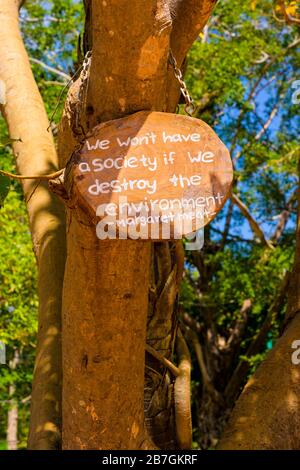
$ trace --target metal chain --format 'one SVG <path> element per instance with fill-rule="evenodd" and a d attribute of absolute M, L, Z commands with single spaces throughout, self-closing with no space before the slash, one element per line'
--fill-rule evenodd
<path fill-rule="evenodd" d="M 170 48 L 169 55 L 169 61 L 173 68 L 175 77 L 179 83 L 180 85 L 180 89 L 181 93 L 183 96 L 186 104 L 185 105 L 184 109 L 186 113 L 190 116 L 191 116 L 195 113 L 196 107 L 192 98 L 190 95 L 185 82 L 184 81 L 182 73 L 179 67 L 171 49 Z"/>
<path fill-rule="evenodd" d="M 91 61 L 92 55 L 92 51 L 88 51 L 85 56 L 81 69 L 80 78 L 80 84 L 78 94 L 78 98 L 76 106 L 74 112 L 74 121 L 72 126 L 72 130 L 74 134 L 78 137 L 85 137 L 85 131 L 80 121 L 82 111 L 84 103 L 85 93 L 88 80 Z M 192 98 L 190 95 L 185 82 L 184 81 L 182 73 L 179 67 L 171 49 L 170 48 L 169 55 L 169 61 L 173 68 L 175 77 L 179 83 L 181 92 L 183 96 L 186 103 L 184 109 L 187 114 L 192 117 L 195 112 L 196 107 Z"/>
<path fill-rule="evenodd" d="M 74 112 L 74 121 L 72 126 L 72 130 L 74 134 L 78 137 L 85 137 L 85 131 L 80 121 L 82 111 L 84 103 L 86 89 L 89 76 L 89 73 L 92 55 L 92 51 L 88 51 L 85 56 L 82 66 L 80 76 L 80 84 L 78 92 L 78 97 Z"/>

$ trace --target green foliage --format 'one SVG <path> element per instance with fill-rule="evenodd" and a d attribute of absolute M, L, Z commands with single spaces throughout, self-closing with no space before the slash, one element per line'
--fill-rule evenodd
<path fill-rule="evenodd" d="M 297 78 L 300 62 L 296 45 L 297 35 L 296 27 L 277 22 L 273 15 L 273 2 L 269 0 L 255 2 L 248 0 L 225 0 L 219 2 L 204 34 L 200 35 L 189 54 L 187 77 L 189 88 L 196 102 L 200 105 L 198 116 L 211 124 L 227 145 L 234 160 L 236 181 L 234 188 L 268 237 L 274 233 L 280 213 L 289 207 L 289 221 L 276 245 L 276 249 L 263 261 L 263 248 L 257 244 L 248 223 L 234 205 L 229 233 L 224 246 L 219 250 L 219 244 L 222 236 L 228 204 L 211 225 L 210 231 L 206 231 L 206 242 L 204 261 L 208 271 L 214 273 L 210 280 L 210 288 L 207 301 L 214 305 L 219 312 L 229 308 L 229 315 L 240 307 L 246 297 L 255 298 L 258 305 L 255 309 L 263 311 L 264 305 L 269 303 L 285 270 L 290 267 L 292 257 L 296 209 L 296 198 L 291 198 L 298 185 L 297 164 L 299 153 L 298 133 L 299 123 L 298 108 L 291 102 L 292 82 Z M 203 106 L 202 97 L 208 98 Z M 215 245 L 212 254 L 210 244 Z M 184 296 L 188 288 L 183 287 Z"/>
<path fill-rule="evenodd" d="M 234 191 L 247 206 L 252 217 L 258 222 L 266 237 L 273 240 L 274 249 L 270 250 L 261 244 L 237 206 L 228 204 L 205 231 L 205 244 L 200 254 L 189 253 L 181 296 L 182 310 L 188 313 L 201 327 L 199 338 L 202 345 L 207 366 L 216 389 L 223 395 L 227 383 L 239 362 L 249 363 L 249 370 L 241 383 L 241 387 L 264 358 L 267 350 L 271 348 L 280 331 L 286 308 L 285 302 L 281 303 L 271 319 L 269 330 L 259 351 L 251 356 L 246 355 L 248 348 L 255 340 L 280 291 L 282 280 L 292 264 L 294 251 L 296 212 L 296 191 L 298 184 L 297 162 L 299 158 L 299 105 L 292 103 L 292 82 L 298 78 L 300 59 L 297 45 L 298 37 L 297 26 L 276 21 L 273 14 L 273 0 L 225 0 L 219 2 L 204 32 L 195 43 L 189 54 L 186 79 L 190 91 L 198 107 L 198 117 L 209 123 L 228 146 L 234 161 L 235 178 Z M 252 306 L 240 344 L 229 365 L 223 352 L 237 323 L 243 319 L 241 309 L 245 299 L 251 299 Z M 193 390 L 195 423 L 209 411 L 203 409 L 208 398 L 203 396 L 203 385 L 198 364 L 194 360 L 193 377 L 194 383 Z M 210 447 L 202 434 L 207 432 L 207 422 L 200 433 L 195 426 L 195 438 L 200 446 Z M 278 237 L 274 237 L 284 212 L 287 216 L 287 221 Z M 216 414 L 215 428 L 210 432 L 218 438 L 217 430 L 222 420 L 222 412 L 221 417 Z"/>
<path fill-rule="evenodd" d="M 29 57 L 33 58 L 40 61 L 40 63 L 32 62 L 32 68 L 48 114 L 50 117 L 57 104 L 58 97 L 66 84 L 66 80 L 58 72 L 63 72 L 71 77 L 76 72 L 78 56 L 77 52 L 79 45 L 80 34 L 83 28 L 83 2 L 80 0 L 45 0 L 41 1 L 31 0 L 27 0 L 25 7 L 21 11 L 21 21 L 22 31 Z M 55 122 L 58 122 L 62 109 L 67 90 L 65 88 L 56 117 Z M 58 71 L 55 73 L 45 68 L 40 64 L 44 64 Z"/>
<path fill-rule="evenodd" d="M 10 182 L 9 178 L 5 176 L 0 174 L 0 208 L 1 208 L 7 195 L 8 195 L 10 187 Z"/>
<path fill-rule="evenodd" d="M 0 271 L 1 287 L 0 293 L 1 297 L 0 306 L 1 317 L 0 322 L 0 340 L 6 344 L 7 356 L 7 364 L 0 366 L 0 393 L 1 401 L 0 406 L 2 417 L 7 413 L 9 396 L 8 392 L 10 384 L 14 383 L 17 387 L 14 397 L 19 403 L 19 413 L 24 416 L 20 424 L 19 440 L 26 439 L 26 433 L 28 428 L 29 408 L 28 403 L 23 405 L 22 400 L 31 394 L 31 388 L 36 330 L 37 305 L 35 268 L 27 222 L 23 204 L 15 193 L 11 192 L 5 204 L 5 208 L 0 215 L 0 229 L 1 241 L 0 245 L 1 267 Z M 8 365 L 16 348 L 20 352 L 21 358 L 20 363 L 15 371 L 10 369 Z M 6 226 L 10 230 L 4 230 Z M 4 426 L 2 431 L 4 435 Z"/>
<path fill-rule="evenodd" d="M 9 194 L 0 213 L 0 341 L 6 345 L 6 352 L 7 360 L 6 365 L 0 365 L 0 414 L 2 418 L 0 422 L 0 437 L 5 437 L 6 420 L 4 419 L 8 410 L 9 390 L 10 384 L 15 384 L 16 391 L 13 397 L 18 401 L 20 414 L 19 445 L 25 447 L 29 415 L 29 402 L 23 403 L 23 399 L 30 396 L 34 358 L 37 322 L 36 268 L 28 224 L 26 209 L 19 190 L 13 189 Z M 20 362 L 15 371 L 10 368 L 9 363 L 16 349 L 20 353 Z M 3 154 L 0 159 L 3 161 Z"/>

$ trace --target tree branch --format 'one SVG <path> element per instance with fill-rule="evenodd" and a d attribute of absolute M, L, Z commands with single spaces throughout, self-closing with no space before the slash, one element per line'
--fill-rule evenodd
<path fill-rule="evenodd" d="M 178 58 L 177 62 L 181 65 L 183 60 L 192 44 L 196 39 L 206 24 L 212 13 L 214 7 L 215 7 L 217 0 L 170 0 L 170 5 L 171 15 L 173 19 L 173 26 L 171 36 L 171 47 L 176 58 Z"/>
<path fill-rule="evenodd" d="M 192 429 L 191 406 L 191 392 L 190 388 L 191 374 L 191 357 L 186 343 L 180 330 L 178 330 L 176 342 L 176 349 L 178 357 L 178 367 L 180 372 L 179 376 L 175 379 L 174 390 L 175 413 L 176 431 L 177 439 L 180 449 L 190 449 L 192 442 Z"/>
<path fill-rule="evenodd" d="M 294 201 L 297 199 L 298 187 L 291 195 L 289 199 L 286 204 L 286 206 L 279 215 L 278 220 L 278 222 L 273 234 L 271 237 L 271 241 L 274 243 L 278 243 L 278 242 L 282 235 L 286 226 L 292 210 Z"/>
<path fill-rule="evenodd" d="M 30 62 L 31 62 L 39 65 L 46 70 L 64 79 L 64 83 L 68 83 L 71 79 L 71 77 L 67 74 L 65 72 L 61 71 L 58 69 L 48 65 L 40 60 L 39 60 L 32 57 L 29 58 Z"/>
<path fill-rule="evenodd" d="M 18 175 L 8 172 L 1 170 L 0 169 L 0 174 L 7 177 L 11 179 L 20 180 L 28 180 L 33 179 L 43 181 L 48 181 L 57 177 L 61 175 L 64 171 L 64 169 L 61 169 L 56 172 L 45 175 Z"/>
<path fill-rule="evenodd" d="M 184 328 L 188 339 L 190 340 L 195 351 L 196 357 L 200 371 L 202 380 L 203 381 L 203 385 L 208 392 L 214 400 L 218 400 L 219 398 L 218 394 L 214 387 L 213 383 L 207 369 L 201 345 L 199 340 L 198 335 L 195 330 L 190 327 L 185 326 L 184 324 Z"/>
<path fill-rule="evenodd" d="M 263 244 L 268 248 L 274 249 L 274 248 L 271 242 L 266 239 L 264 234 L 262 230 L 258 224 L 252 216 L 249 210 L 246 205 L 242 202 L 236 194 L 232 194 L 231 199 L 233 203 L 237 205 L 241 212 L 248 221 L 253 233 L 261 242 Z"/>
<path fill-rule="evenodd" d="M 241 316 L 242 317 L 237 320 L 235 325 L 230 336 L 229 337 L 226 344 L 226 348 L 230 350 L 236 347 L 237 344 L 239 344 L 242 338 L 244 332 L 246 328 L 246 326 L 248 319 L 248 314 L 252 307 L 252 303 L 250 299 L 245 299 L 243 303 L 242 307 L 240 311 Z"/>
<path fill-rule="evenodd" d="M 285 299 L 287 295 L 287 291 L 290 279 L 290 273 L 287 272 L 281 282 L 279 289 L 278 294 L 268 310 L 266 317 L 259 331 L 252 341 L 245 355 L 246 357 L 250 358 L 259 352 L 263 346 L 271 326 L 281 310 Z M 233 404 L 240 390 L 240 388 L 250 368 L 250 363 L 241 359 L 225 389 L 225 396 L 226 400 L 230 406 Z"/>
<path fill-rule="evenodd" d="M 255 112 L 254 113 L 259 121 L 262 121 L 261 124 L 261 128 L 253 137 L 255 141 L 259 141 L 263 135 L 267 132 L 274 119 L 275 118 L 282 103 L 281 104 L 280 98 L 285 96 L 283 92 L 282 94 L 282 89 L 283 87 L 281 86 L 278 92 L 276 101 L 269 114 L 268 118 L 267 118 L 264 123 Z M 238 152 L 233 158 L 233 162 L 235 162 L 243 155 L 244 155 L 246 150 L 250 147 L 251 147 L 251 140 L 249 140 Z"/>
<path fill-rule="evenodd" d="M 176 367 L 173 363 L 163 356 L 157 351 L 149 345 L 147 344 L 146 343 L 145 350 L 154 357 L 160 362 L 168 369 L 169 369 L 173 376 L 177 377 L 180 375 L 180 371 L 178 367 Z"/>
<path fill-rule="evenodd" d="M 233 204 L 232 200 L 230 200 L 226 216 L 224 230 L 223 229 L 222 240 L 220 246 L 220 247 L 221 252 L 224 248 L 226 244 L 229 233 L 231 220 L 233 212 Z"/>
<path fill-rule="evenodd" d="M 270 126 L 272 122 L 276 116 L 278 112 L 280 105 L 280 101 L 278 100 L 271 111 L 267 120 L 263 123 L 262 127 L 259 132 L 255 135 L 255 140 L 258 141 L 266 132 Z"/>

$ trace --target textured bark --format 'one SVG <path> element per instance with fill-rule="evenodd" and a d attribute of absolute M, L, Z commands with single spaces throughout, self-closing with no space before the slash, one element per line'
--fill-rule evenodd
<path fill-rule="evenodd" d="M 178 310 L 178 295 L 183 271 L 184 257 L 184 252 L 181 241 L 174 243 L 166 243 L 155 244 L 153 248 L 152 269 L 149 297 L 149 309 L 147 325 L 147 342 L 168 359 L 172 359 L 176 334 Z M 165 449 L 185 446 L 184 442 L 178 442 L 178 434 L 176 430 L 174 407 L 174 383 L 167 370 L 150 356 L 146 355 L 145 384 L 145 413 L 148 430 L 154 441 L 160 448 Z M 194 40 L 203 28 L 211 15 L 216 2 L 212 0 L 204 0 L 174 1 L 170 0 L 169 3 L 172 26 L 170 41 L 170 47 L 177 61 L 179 67 L 183 68 L 185 57 Z M 168 63 L 167 78 L 166 112 L 175 112 L 180 95 L 178 83 L 175 79 L 173 69 Z"/>
<path fill-rule="evenodd" d="M 81 223 L 82 214 L 69 210 L 67 269 L 64 286 L 63 321 L 63 364 L 64 370 L 63 397 L 63 448 L 123 449 L 149 447 L 144 427 L 143 397 L 146 332 L 151 243 L 135 241 L 115 241 L 99 242 L 96 237 L 95 228 L 88 219 Z M 169 44 L 170 19 L 165 2 L 146 0 L 142 2 L 93 2 L 92 8 L 93 54 L 87 97 L 86 116 L 81 123 L 88 129 L 101 122 L 143 109 L 162 109 L 166 92 L 166 75 Z M 68 132 L 67 119 L 71 117 L 73 105 L 69 105 L 61 129 Z M 81 260 L 75 239 L 85 241 Z M 81 333 L 74 344 L 74 333 L 71 323 L 78 332 L 82 323 Z M 93 357 L 98 357 L 101 365 L 101 376 L 97 364 L 93 364 Z M 80 293 L 80 299 L 74 296 L 74 283 Z M 84 356 L 88 362 L 86 368 L 80 369 Z M 83 322 L 84 317 L 89 315 L 93 320 Z M 65 181 L 69 189 L 73 181 Z M 59 141 L 66 140 L 62 133 Z M 86 233 L 80 236 L 83 229 Z"/>
<path fill-rule="evenodd" d="M 93 56 L 87 98 L 87 127 L 89 128 L 100 122 L 130 114 L 139 110 L 166 110 L 165 98 L 167 87 L 167 73 L 171 22 L 167 0 L 142 0 L 129 2 L 116 0 L 108 2 L 92 1 Z"/>
<path fill-rule="evenodd" d="M 9 408 L 7 416 L 7 450 L 17 450 L 18 446 L 18 403 L 14 395 L 16 391 L 16 387 L 14 383 L 9 384 L 9 396 L 11 397 L 9 401 Z M 16 349 L 14 352 L 14 356 L 9 363 L 10 370 L 15 370 L 19 363 L 20 359 L 19 355 L 19 351 Z"/>
<path fill-rule="evenodd" d="M 63 391 L 63 449 L 136 449 L 149 447 L 144 427 L 143 396 L 144 355 L 146 330 L 147 292 L 144 287 L 149 283 L 150 244 L 125 241 L 121 244 L 114 241 L 101 242 L 96 238 L 95 229 L 83 215 L 79 216 L 78 212 L 69 214 L 68 251 L 65 280 L 63 310 L 63 362 L 64 368 Z M 143 263 L 137 263 L 138 256 Z"/>
<path fill-rule="evenodd" d="M 39 323 L 38 344 L 32 395 L 31 424 L 29 446 L 36 449 L 44 449 L 55 448 L 59 440 L 60 404 L 60 381 L 61 365 L 59 340 L 60 334 L 61 297 L 65 252 L 64 208 L 55 196 L 50 193 L 46 184 L 31 180 L 23 183 L 24 194 L 26 199 L 33 242 L 39 270 L 38 290 L 39 294 Z M 21 141 L 14 142 L 13 148 L 16 159 L 17 171 L 21 174 L 45 174 L 55 171 L 58 166 L 57 158 L 51 133 L 47 132 L 48 121 L 42 100 L 32 74 L 28 59 L 19 30 L 18 19 L 19 2 L 12 0 L 0 0 L 0 53 L 1 57 L 0 68 L 0 77 L 5 87 L 5 98 L 2 110 L 8 125 L 10 137 Z"/>
<path fill-rule="evenodd" d="M 300 303 L 300 192 L 298 188 L 298 209 L 297 238 L 295 260 L 288 293 L 288 306 L 285 330 L 273 349 L 268 355 L 266 359 L 260 366 L 245 388 L 235 407 L 223 437 L 220 442 L 219 449 L 273 449 L 296 450 L 300 448 L 300 415 L 299 406 L 300 384 L 300 366 L 292 363 L 293 342 L 300 339 L 300 317 L 299 313 Z"/>
<path fill-rule="evenodd" d="M 293 270 L 290 281 L 290 286 L 288 294 L 288 306 L 285 321 L 285 325 L 288 325 L 291 320 L 297 315 L 299 316 L 300 310 L 300 185 L 299 183 L 297 196 L 298 206 L 297 228 L 296 235 L 296 250 L 294 263 Z M 300 159 L 298 164 L 299 176 L 300 174 Z M 300 339 L 300 330 L 297 335 Z"/>
<path fill-rule="evenodd" d="M 191 408 L 191 393 L 190 388 L 191 366 L 191 357 L 186 343 L 179 329 L 176 341 L 176 348 L 179 364 L 179 376 L 175 379 L 174 389 L 175 417 L 177 440 L 180 449 L 190 449 L 192 444 L 192 431 Z"/>
<path fill-rule="evenodd" d="M 84 124 L 87 128 L 101 121 L 120 116 L 142 109 L 174 111 L 179 97 L 179 90 L 171 68 L 167 62 L 171 30 L 171 17 L 174 26 L 171 38 L 173 52 L 181 65 L 187 50 L 209 17 L 215 1 L 187 2 L 162 1 L 124 2 L 93 2 L 86 0 L 87 17 L 88 32 L 83 40 L 90 46 L 94 43 L 94 55 Z M 35 449 L 50 449 L 59 446 L 61 412 L 60 388 L 61 376 L 60 345 L 60 329 L 61 290 L 65 258 L 64 213 L 61 206 L 44 185 L 28 181 L 23 186 L 27 201 L 33 239 L 39 267 L 39 288 L 40 304 L 38 348 L 32 397 L 31 427 L 29 447 Z M 2 60 L 0 66 L 1 76 L 6 88 L 6 102 L 3 107 L 12 138 L 21 138 L 14 144 L 18 173 L 46 174 L 58 168 L 57 159 L 51 135 L 46 131 L 48 124 L 42 101 L 33 78 L 18 28 L 18 9 L 24 2 L 19 0 L 0 1 L 1 41 L 0 49 Z M 160 244 L 165 254 L 157 264 L 164 263 L 156 274 L 157 297 L 149 302 L 147 338 L 149 342 L 158 343 L 166 357 L 171 357 L 174 345 L 176 321 L 176 302 L 183 264 L 179 244 Z M 147 426 L 160 441 L 168 433 L 174 446 L 174 430 L 166 432 L 172 416 L 172 383 L 165 370 L 157 388 L 157 373 L 152 375 L 149 366 L 150 394 L 145 393 L 145 402 L 150 405 L 146 413 L 151 424 Z M 115 305 L 125 315 L 139 304 L 141 317 L 137 323 L 137 331 L 145 324 L 147 309 L 145 303 L 147 296 L 146 282 L 143 289 L 133 285 L 130 292 L 120 283 L 120 289 L 113 291 L 114 281 L 106 276 L 107 271 L 102 268 L 101 278 L 106 305 Z M 119 276 L 127 262 L 132 266 L 147 266 L 151 245 L 125 242 L 127 246 L 114 242 L 94 249 L 94 253 L 102 252 L 101 266 L 111 266 L 114 252 L 119 253 L 115 274 Z M 73 115 L 78 83 L 72 87 L 60 133 L 61 163 L 67 162 L 76 144 L 71 132 L 69 119 Z M 129 434 L 115 445 L 124 446 L 149 446 L 142 443 L 141 400 L 137 399 L 136 408 L 129 406 L 129 414 L 135 409 L 139 419 Z M 67 269 L 73 269 L 72 238 L 79 230 L 70 213 L 70 256 Z M 127 351 L 125 367 L 117 369 L 116 376 L 121 385 L 125 373 L 132 370 L 132 358 Z M 139 351 L 145 342 L 143 335 L 137 340 L 132 334 L 127 340 L 130 347 Z M 139 355 L 137 396 L 141 396 L 142 369 Z M 106 445 L 87 438 L 87 442 L 75 443 L 81 447 Z M 97 316 L 107 312 L 103 301 L 100 309 L 96 308 Z M 116 341 L 111 338 L 108 349 L 117 350 Z M 85 409 L 92 421 L 95 416 L 90 409 Z M 72 308 L 78 313 L 77 305 L 69 298 Z M 105 416 L 104 403 L 101 402 L 99 411 Z M 66 293 L 71 288 L 66 274 Z M 146 280 L 150 273 L 146 269 L 143 273 Z M 66 446 L 73 446 L 74 435 Z M 192 19 L 186 24 L 188 12 Z M 86 266 L 80 263 L 83 274 Z M 83 366 L 87 359 L 84 352 Z M 152 400 L 156 389 L 156 400 Z M 91 344 L 91 352 L 96 344 Z M 161 365 L 155 364 L 157 370 Z"/>
<path fill-rule="evenodd" d="M 7 415 L 7 438 L 6 436 L 7 444 L 7 450 L 18 450 L 18 404 L 14 398 L 9 401 L 9 409 Z M 16 388 L 14 384 L 9 385 L 9 395 L 12 396 L 15 394 Z"/>
<path fill-rule="evenodd" d="M 149 302 L 147 324 L 147 343 L 168 360 L 172 360 L 174 344 L 176 337 L 178 309 L 178 293 L 183 271 L 184 253 L 182 242 L 172 243 L 164 242 L 152 244 L 151 278 L 149 290 Z M 174 406 L 174 382 L 167 369 L 151 355 L 147 354 L 146 359 L 144 401 L 145 399 L 145 415 L 148 432 L 158 447 L 162 449 L 172 449 L 178 447 L 176 432 Z"/>
<path fill-rule="evenodd" d="M 300 316 L 298 315 L 291 323 L 289 327 L 278 341 L 274 348 L 248 383 L 238 401 L 218 447 L 223 450 L 227 449 L 240 450 L 251 449 L 249 450 L 270 449 L 284 450 L 291 449 L 300 449 L 300 423 L 299 406 L 300 382 L 300 365 L 293 365 L 291 359 L 292 352 L 291 345 L 295 339 L 299 339 L 300 333 Z"/>
<path fill-rule="evenodd" d="M 151 445 L 145 436 L 143 425 L 144 417 L 140 407 L 143 391 L 145 335 L 141 333 L 138 337 L 133 333 L 147 326 L 147 342 L 167 358 L 172 357 L 176 328 L 176 302 L 183 264 L 179 244 L 159 243 L 152 248 L 151 283 L 147 282 L 150 274 L 149 257 L 152 243 L 124 241 L 98 242 L 94 236 L 94 229 L 89 221 L 82 222 L 83 213 L 69 208 L 68 257 L 64 291 L 64 307 L 63 348 L 64 368 L 69 371 L 65 377 L 63 389 L 63 448 L 134 448 Z M 84 51 L 94 48 L 84 111 L 81 116 L 81 125 L 87 130 L 102 122 L 141 110 L 174 111 L 179 97 L 178 87 L 168 61 L 172 23 L 171 18 L 175 16 L 174 2 L 156 0 L 99 2 L 86 0 L 86 27 L 92 30 L 84 35 Z M 175 434 L 172 391 L 174 385 L 165 367 L 154 358 L 147 355 L 145 394 L 145 414 L 148 433 L 159 447 L 172 448 L 178 445 Z M 79 80 L 70 91 L 60 128 L 59 153 L 62 166 L 68 161 L 77 143 L 70 126 L 78 98 Z M 203 2 L 197 10 L 200 22 L 194 16 L 195 26 L 185 46 L 187 50 L 207 20 L 215 1 Z M 74 321 L 74 315 L 82 323 L 84 315 L 92 315 L 97 334 L 85 326 L 84 331 L 76 340 L 77 354 L 74 345 L 74 331 L 70 326 L 73 321 L 77 332 L 80 324 Z M 77 305 L 83 305 L 74 295 L 74 283 L 92 309 L 86 314 Z M 132 318 L 130 328 L 124 323 L 124 337 L 112 336 L 119 320 Z M 98 374 L 97 367 L 90 362 L 95 355 L 99 356 L 107 373 Z M 74 239 L 84 240 L 85 263 L 80 259 Z M 186 41 L 186 31 L 179 28 L 174 47 L 178 48 L 182 41 Z M 122 415 L 114 416 L 119 397 L 118 390 L 122 390 Z M 91 285 L 87 293 L 87 263 L 92 266 Z M 73 183 L 66 178 L 67 198 Z M 87 366 L 75 377 L 82 360 Z M 176 92 L 166 97 L 172 84 Z M 124 350 L 122 360 L 117 360 L 120 350 Z M 126 433 L 122 424 L 123 419 L 128 424 Z M 147 287 L 150 283 L 150 299 L 149 306 Z M 111 374 L 111 364 L 115 365 L 113 378 Z M 137 384 L 131 387 L 131 375 Z M 133 281 L 130 286 L 123 277 Z M 69 411 L 71 405 L 73 410 L 72 420 Z M 96 425 L 98 430 L 97 436 L 93 431 Z M 136 280 L 139 273 L 143 282 Z M 138 307 L 139 313 L 131 317 Z M 82 432 L 84 418 L 87 422 Z M 110 352 L 104 356 L 104 349 Z M 83 229 L 87 233 L 83 239 Z M 123 380 L 127 376 L 127 386 Z"/>

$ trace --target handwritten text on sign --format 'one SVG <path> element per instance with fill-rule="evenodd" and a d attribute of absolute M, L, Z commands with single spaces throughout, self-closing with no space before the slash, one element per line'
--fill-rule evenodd
<path fill-rule="evenodd" d="M 72 158 L 74 182 L 73 189 L 81 206 L 85 209 L 97 224 L 97 232 L 100 238 L 112 237 L 127 238 L 163 239 L 180 238 L 199 229 L 212 220 L 224 204 L 229 194 L 232 180 L 232 165 L 228 150 L 209 126 L 198 119 L 165 113 L 151 112 L 140 112 L 133 115 L 97 126 L 88 137 L 80 151 Z"/>

